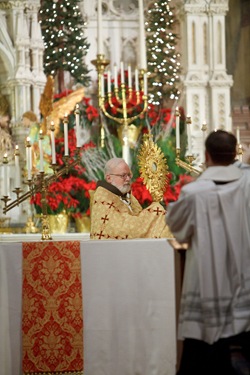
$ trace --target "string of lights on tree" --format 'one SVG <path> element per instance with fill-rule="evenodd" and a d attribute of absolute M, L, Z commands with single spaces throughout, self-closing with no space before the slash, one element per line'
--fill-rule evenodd
<path fill-rule="evenodd" d="M 86 86 L 90 83 L 90 79 L 88 75 L 89 71 L 86 64 L 83 62 L 89 48 L 89 44 L 84 36 L 84 28 L 86 24 L 79 7 L 80 0 L 42 0 L 39 15 L 39 22 L 41 23 L 42 35 L 45 49 L 44 54 L 44 70 L 46 75 L 58 76 L 59 92 L 63 91 L 63 72 L 67 70 L 75 80 L 76 84 L 78 82 Z"/>
<path fill-rule="evenodd" d="M 171 0 L 159 0 L 151 5 L 148 10 L 145 23 L 147 34 L 147 54 L 148 72 L 150 73 L 148 76 L 149 98 L 149 103 L 162 106 L 164 100 L 169 99 L 177 100 L 180 93 L 177 87 L 178 86 L 180 69 L 180 54 L 176 50 L 176 46 L 177 34 L 174 33 L 174 29 L 177 21 L 173 11 L 173 7 L 170 6 Z"/>

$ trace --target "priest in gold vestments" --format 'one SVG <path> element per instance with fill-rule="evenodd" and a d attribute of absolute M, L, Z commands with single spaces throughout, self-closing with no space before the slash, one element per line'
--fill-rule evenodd
<path fill-rule="evenodd" d="M 94 194 L 91 209 L 91 239 L 98 239 L 102 240 L 109 239 L 117 239 L 150 238 L 167 238 L 172 236 L 164 220 L 165 214 L 165 210 L 160 203 L 154 202 L 148 207 L 143 209 L 137 200 L 131 193 L 131 182 L 132 174 L 130 169 L 126 162 L 120 158 L 112 158 L 106 164 L 104 173 L 105 175 L 105 181 L 98 181 L 97 188 Z"/>

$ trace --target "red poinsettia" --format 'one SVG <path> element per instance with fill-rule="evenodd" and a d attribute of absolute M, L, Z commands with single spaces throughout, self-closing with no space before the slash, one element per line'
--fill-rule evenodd
<path fill-rule="evenodd" d="M 65 178 L 59 178 L 58 181 L 51 183 L 48 188 L 46 197 L 47 205 L 47 210 L 48 214 L 57 214 L 63 211 L 70 213 L 74 216 L 78 214 L 86 213 L 88 216 L 90 213 L 89 209 L 90 203 L 90 195 L 89 191 L 96 189 L 96 183 L 92 181 L 88 182 L 82 178 L 77 177 L 72 175 Z M 41 203 L 42 196 L 40 192 L 37 192 L 31 199 L 31 204 L 35 205 L 37 213 L 42 213 L 42 201 Z"/>
<path fill-rule="evenodd" d="M 147 206 L 152 203 L 152 197 L 148 190 L 147 191 L 145 184 L 144 186 L 143 179 L 139 177 L 132 183 L 131 189 L 134 196 L 139 202 L 142 206 L 143 207 Z"/>
<path fill-rule="evenodd" d="M 168 184 L 164 193 L 163 198 L 163 202 L 166 207 L 169 203 L 177 200 L 179 196 L 182 186 L 192 181 L 194 179 L 190 176 L 184 175 L 180 175 L 177 183 L 172 185 Z M 139 177 L 133 182 L 131 187 L 132 193 L 142 206 L 143 207 L 145 207 L 152 203 L 152 197 L 148 190 L 147 190 L 145 185 L 143 183 L 143 179 Z"/>

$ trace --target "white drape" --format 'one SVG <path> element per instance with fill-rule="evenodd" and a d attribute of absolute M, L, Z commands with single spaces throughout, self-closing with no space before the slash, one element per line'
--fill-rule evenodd
<path fill-rule="evenodd" d="M 84 310 L 84 339 L 85 375 L 171 375 L 175 374 L 176 356 L 175 296 L 173 251 L 165 239 L 155 240 L 97 241 L 87 241 L 81 242 L 82 277 Z M 22 243 L 0 243 L 0 332 L 1 336 L 0 355 L 0 375 L 21 375 L 21 301 L 22 267 Z"/>

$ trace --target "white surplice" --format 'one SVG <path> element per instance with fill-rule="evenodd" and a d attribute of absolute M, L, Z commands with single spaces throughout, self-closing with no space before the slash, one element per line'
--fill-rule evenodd
<path fill-rule="evenodd" d="M 179 200 L 169 205 L 166 219 L 171 231 L 179 242 L 189 242 L 189 247 L 186 253 L 186 260 L 179 321 L 179 339 L 193 338 L 205 341 L 211 344 L 221 338 L 230 336 L 250 330 L 250 173 L 244 173 L 237 167 L 232 165 L 225 167 L 210 167 L 195 181 L 183 187 Z"/>

